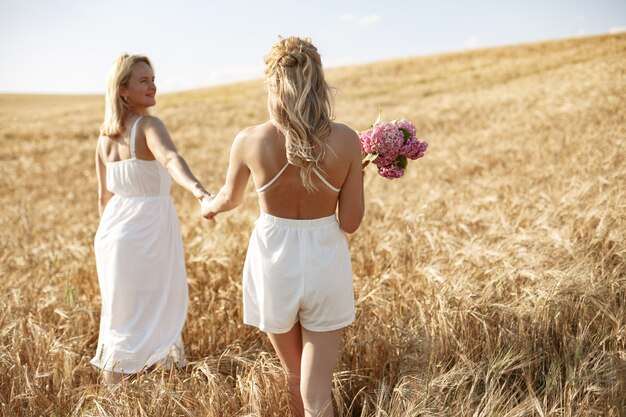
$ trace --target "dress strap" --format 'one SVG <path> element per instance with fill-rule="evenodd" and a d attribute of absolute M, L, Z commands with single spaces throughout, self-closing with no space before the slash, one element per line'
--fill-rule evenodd
<path fill-rule="evenodd" d="M 135 150 L 135 136 L 137 123 L 141 120 L 143 116 L 139 116 L 132 125 L 130 133 L 130 143 L 131 159 L 136 159 Z"/>
<path fill-rule="evenodd" d="M 313 168 L 313 171 L 324 184 L 330 189 L 335 192 L 340 192 L 340 188 L 337 188 L 335 187 L 326 180 L 319 172 L 316 168 Z"/>
<path fill-rule="evenodd" d="M 268 188 L 279 178 L 289 165 L 288 161 L 281 170 L 266 184 L 261 187 L 256 189 L 256 192 L 259 193 L 264 191 Z"/>

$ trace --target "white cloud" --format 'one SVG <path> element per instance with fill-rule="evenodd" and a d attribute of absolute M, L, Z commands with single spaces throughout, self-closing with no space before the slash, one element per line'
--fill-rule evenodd
<path fill-rule="evenodd" d="M 478 38 L 476 37 L 471 37 L 467 39 L 466 39 L 464 43 L 465 48 L 468 49 L 472 49 L 477 47 L 478 45 Z"/>
<path fill-rule="evenodd" d="M 613 27 L 609 30 L 609 34 L 614 34 L 626 32 L 626 27 Z"/>
<path fill-rule="evenodd" d="M 577 31 L 577 36 L 583 36 L 587 34 L 587 32 L 585 28 L 579 28 Z"/>
<path fill-rule="evenodd" d="M 361 26 L 366 26 L 374 24 L 380 21 L 380 16 L 375 14 L 362 16 L 351 14 L 345 14 L 341 16 L 340 15 L 339 20 L 346 23 L 355 24 Z"/>
<path fill-rule="evenodd" d="M 585 20 L 585 15 L 583 14 L 581 14 L 577 16 L 576 20 L 579 22 L 581 22 Z"/>
<path fill-rule="evenodd" d="M 357 24 L 363 26 L 374 24 L 380 20 L 380 17 L 377 15 L 370 15 L 361 17 L 357 20 Z"/>

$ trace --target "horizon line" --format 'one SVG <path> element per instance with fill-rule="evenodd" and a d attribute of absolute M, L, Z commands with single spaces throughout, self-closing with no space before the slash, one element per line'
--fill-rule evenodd
<path fill-rule="evenodd" d="M 573 36 L 560 38 L 551 38 L 507 44 L 498 44 L 486 45 L 478 47 L 466 47 L 462 49 L 447 50 L 438 52 L 420 55 L 409 55 L 392 57 L 371 61 L 362 61 L 350 63 L 333 65 L 331 64 L 325 67 L 326 70 L 338 69 L 383 63 L 407 59 L 414 59 L 439 56 L 444 55 L 469 53 L 494 49 L 555 42 L 580 39 L 586 39 L 607 36 L 607 37 L 625 35 L 626 31 L 615 31 L 611 30 L 606 32 Z M 11 90 L 0 90 L 0 95 L 7 96 L 7 95 L 60 96 L 79 96 L 83 97 L 94 96 L 103 96 L 106 94 L 101 91 L 55 91 L 51 90 L 39 91 Z M 263 79 L 259 77 L 244 77 L 238 79 L 233 79 L 222 82 L 218 82 L 186 88 L 167 90 L 160 93 L 162 95 L 177 94 L 194 91 L 234 85 Z"/>

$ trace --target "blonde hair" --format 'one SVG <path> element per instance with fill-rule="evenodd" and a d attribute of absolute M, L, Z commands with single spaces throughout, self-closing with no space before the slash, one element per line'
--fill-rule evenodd
<path fill-rule="evenodd" d="M 147 57 L 140 55 L 133 55 L 123 54 L 117 58 L 108 73 L 106 94 L 105 99 L 105 112 L 103 124 L 101 125 L 100 134 L 105 136 L 114 137 L 118 136 L 124 132 L 124 121 L 130 110 L 128 103 L 123 100 L 119 93 L 120 87 L 127 87 L 130 78 L 132 74 L 132 68 L 135 63 L 140 62 L 144 62 L 152 68 L 152 64 Z"/>
<path fill-rule="evenodd" d="M 323 160 L 325 153 L 325 140 L 331 131 L 332 105 L 330 89 L 325 80 L 320 55 L 312 44 L 309 38 L 288 37 L 277 42 L 265 58 L 265 66 L 266 84 L 268 88 L 268 109 L 273 123 L 284 137 L 288 162 L 300 168 L 300 173 L 303 184 L 309 192 L 317 189 L 311 179 L 311 171 Z M 317 144 L 319 151 L 314 150 Z"/>

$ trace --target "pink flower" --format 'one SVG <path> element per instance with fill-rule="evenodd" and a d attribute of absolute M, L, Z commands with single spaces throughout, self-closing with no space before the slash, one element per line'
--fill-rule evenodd
<path fill-rule="evenodd" d="M 392 155 L 398 153 L 401 147 L 404 142 L 404 137 L 401 131 L 396 128 L 397 127 L 390 123 L 383 123 L 377 127 L 381 128 L 382 137 L 376 138 L 376 142 L 377 148 L 379 154 Z"/>
<path fill-rule="evenodd" d="M 428 146 L 428 143 L 424 141 L 420 141 L 416 138 L 412 137 L 405 142 L 402 146 L 401 151 L 400 149 L 400 154 L 405 156 L 410 159 L 416 159 L 421 158 L 424 154 Z"/>
<path fill-rule="evenodd" d="M 384 166 L 389 165 L 395 162 L 397 158 L 398 153 L 394 153 L 390 154 L 378 154 L 378 157 L 372 162 L 378 166 Z"/>
<path fill-rule="evenodd" d="M 409 121 L 404 119 L 402 119 L 395 121 L 395 125 L 400 129 L 401 128 L 406 130 L 410 133 L 411 137 L 415 137 L 416 135 L 416 128 L 413 123 Z"/>
<path fill-rule="evenodd" d="M 394 179 L 402 177 L 404 174 L 404 169 L 403 169 L 395 164 L 390 164 L 392 165 L 382 166 L 378 166 L 378 173 L 382 176 L 389 179 Z"/>
<path fill-rule="evenodd" d="M 379 157 L 384 156 L 393 157 L 392 161 L 398 153 L 404 141 L 403 134 L 391 123 L 381 123 L 374 126 L 361 134 L 360 138 L 362 150 L 366 153 L 375 153 L 379 155 Z"/>
<path fill-rule="evenodd" d="M 359 137 L 362 149 L 365 153 L 378 155 L 374 162 L 377 166 L 389 165 L 395 161 L 404 143 L 404 135 L 393 123 L 380 123 L 361 133 Z"/>
<path fill-rule="evenodd" d="M 371 128 L 369 129 L 364 131 L 360 133 L 359 138 L 361 148 L 364 153 L 368 154 L 372 153 L 372 141 L 371 137 L 372 133 L 372 129 Z"/>
<path fill-rule="evenodd" d="M 366 155 L 362 162 L 364 166 L 373 161 L 378 168 L 378 172 L 382 176 L 390 179 L 402 177 L 407 166 L 407 159 L 413 159 L 422 158 L 429 144 L 416 138 L 416 128 L 414 124 L 406 119 L 402 119 L 392 122 L 380 122 L 380 114 L 378 119 L 373 126 L 364 131 L 359 134 L 359 139 L 362 150 Z"/>

